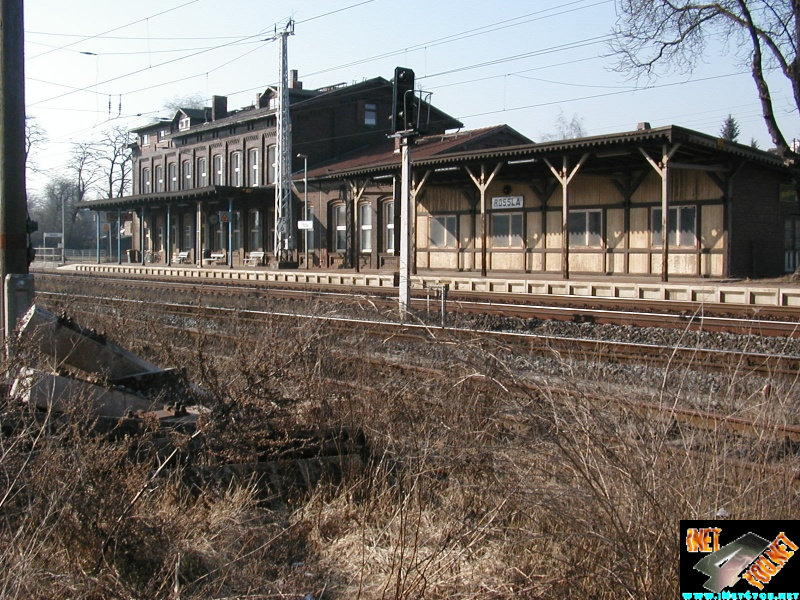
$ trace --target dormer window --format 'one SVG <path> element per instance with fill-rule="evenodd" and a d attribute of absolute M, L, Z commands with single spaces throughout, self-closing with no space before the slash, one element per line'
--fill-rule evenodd
<path fill-rule="evenodd" d="M 373 126 L 377 125 L 377 105 L 374 103 L 364 103 L 364 125 L 369 126 Z"/>
<path fill-rule="evenodd" d="M 179 120 L 179 131 L 184 131 L 189 129 L 191 125 L 191 119 L 188 117 L 186 117 Z"/>

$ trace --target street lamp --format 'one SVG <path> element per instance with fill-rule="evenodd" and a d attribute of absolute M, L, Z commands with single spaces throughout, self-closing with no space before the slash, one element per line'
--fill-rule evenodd
<path fill-rule="evenodd" d="M 307 166 L 308 156 L 299 152 L 296 157 L 303 159 L 304 163 L 304 221 L 308 221 L 308 171 Z M 305 266 L 307 270 L 309 268 L 308 243 L 308 229 L 304 228 L 304 238 Z"/>

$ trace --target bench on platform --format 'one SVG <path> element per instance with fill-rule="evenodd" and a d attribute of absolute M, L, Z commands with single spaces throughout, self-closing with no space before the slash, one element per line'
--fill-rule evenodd
<path fill-rule="evenodd" d="M 190 251 L 181 251 L 174 255 L 173 256 L 173 262 L 180 264 L 185 264 L 189 262 L 189 257 Z"/>
<path fill-rule="evenodd" d="M 256 266 L 263 265 L 265 256 L 265 251 L 252 251 L 245 257 L 243 261 L 243 265 L 248 266 Z"/>

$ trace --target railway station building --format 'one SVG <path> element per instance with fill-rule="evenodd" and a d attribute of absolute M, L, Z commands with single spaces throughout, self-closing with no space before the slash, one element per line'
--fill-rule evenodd
<path fill-rule="evenodd" d="M 482 275 L 543 274 L 568 278 L 574 275 L 724 278 L 771 278 L 796 270 L 800 256 L 800 211 L 792 172 L 777 155 L 677 126 L 652 127 L 647 122 L 617 134 L 535 143 L 507 125 L 467 131 L 445 112 L 430 106 L 430 128 L 411 147 L 412 270 L 471 272 Z M 209 109 L 179 109 L 173 119 L 136 129 L 133 196 L 84 203 L 88 208 L 133 220 L 134 247 L 142 250 L 141 260 L 164 264 L 187 262 L 198 267 L 276 267 L 273 258 L 276 117 L 273 90 L 266 90 L 250 108 L 229 112 L 224 98 L 215 97 Z M 290 87 L 293 155 L 303 157 L 293 165 L 293 265 L 302 269 L 398 270 L 401 160 L 398 139 L 389 138 L 393 84 L 383 78 L 317 90 L 304 90 L 294 74 Z"/>

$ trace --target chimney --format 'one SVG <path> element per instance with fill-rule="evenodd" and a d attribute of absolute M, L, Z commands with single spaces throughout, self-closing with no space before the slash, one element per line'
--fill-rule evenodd
<path fill-rule="evenodd" d="M 217 121 L 215 120 L 221 119 L 227 116 L 227 96 L 218 96 L 214 95 L 212 98 L 212 121 Z"/>
<path fill-rule="evenodd" d="M 637 130 L 640 131 L 647 130 L 651 129 L 651 126 L 649 122 L 639 122 L 637 125 Z"/>
<path fill-rule="evenodd" d="M 302 82 L 298 81 L 298 70 L 292 69 L 290 71 L 290 75 L 289 88 L 292 89 L 298 89 L 298 90 L 302 89 Z"/>

